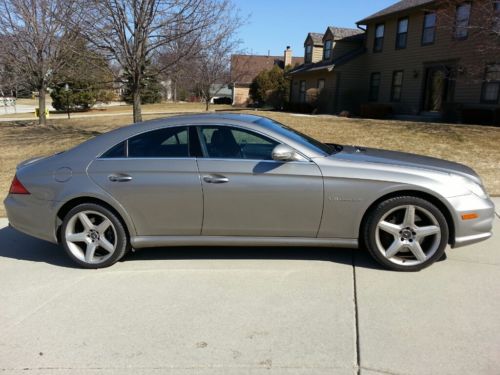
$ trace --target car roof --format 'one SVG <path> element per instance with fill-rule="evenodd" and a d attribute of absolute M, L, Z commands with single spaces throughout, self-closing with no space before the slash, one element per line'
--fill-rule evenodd
<path fill-rule="evenodd" d="M 126 139 L 145 132 L 171 126 L 208 125 L 234 125 L 263 133 L 285 142 L 296 148 L 309 157 L 323 156 L 309 150 L 304 150 L 303 146 L 286 137 L 284 130 L 276 126 L 276 122 L 265 117 L 250 114 L 232 113 L 210 113 L 206 114 L 199 114 L 177 115 L 169 117 L 150 120 L 118 128 L 93 138 L 75 147 L 71 152 L 77 152 L 84 151 L 94 155 L 100 154 L 113 146 Z"/>

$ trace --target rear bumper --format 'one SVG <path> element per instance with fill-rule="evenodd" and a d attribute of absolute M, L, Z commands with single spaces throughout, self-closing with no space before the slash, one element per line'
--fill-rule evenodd
<path fill-rule="evenodd" d="M 19 231 L 34 237 L 51 242 L 57 243 L 55 227 L 56 220 L 51 204 L 52 202 L 38 199 L 30 195 L 14 195 L 10 194 L 4 201 L 4 205 L 6 209 L 8 219 L 11 226 Z"/>
<path fill-rule="evenodd" d="M 455 236 L 454 240 L 451 244 L 452 248 L 464 246 L 485 240 L 492 236 L 492 232 L 493 222 L 495 218 L 495 207 L 493 202 L 489 199 L 484 199 L 472 194 L 469 195 L 451 198 L 448 199 L 454 209 L 452 213 L 455 224 Z M 462 215 L 472 213 L 478 214 L 477 218 L 470 220 L 463 220 Z"/>

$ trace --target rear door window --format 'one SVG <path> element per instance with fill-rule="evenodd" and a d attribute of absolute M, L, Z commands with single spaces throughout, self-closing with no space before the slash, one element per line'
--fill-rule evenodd
<path fill-rule="evenodd" d="M 128 157 L 133 158 L 178 158 L 189 157 L 189 136 L 188 127 L 169 127 L 144 133 L 131 138 L 128 141 Z"/>

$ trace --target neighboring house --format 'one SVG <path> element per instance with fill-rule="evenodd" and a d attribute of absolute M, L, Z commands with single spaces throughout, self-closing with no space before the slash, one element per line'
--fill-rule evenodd
<path fill-rule="evenodd" d="M 364 42 L 364 32 L 359 29 L 353 29 L 333 27 L 328 27 L 323 34 L 309 32 L 304 43 L 305 53 L 304 64 L 294 69 L 290 73 L 292 78 L 291 89 L 291 103 L 308 103 L 319 108 L 323 112 L 337 112 L 344 106 L 344 102 L 357 85 L 355 81 L 359 79 L 358 70 L 362 69 L 359 58 L 365 51 Z M 348 71 L 344 70 L 347 65 Z"/>
<path fill-rule="evenodd" d="M 500 91 L 500 62 L 499 49 L 478 53 L 483 38 L 495 38 L 498 44 L 498 35 L 485 33 L 479 37 L 472 34 L 476 31 L 468 25 L 480 25 L 486 9 L 491 8 L 491 14 L 500 15 L 499 1 L 483 0 L 459 3 L 427 0 L 404 0 L 357 22 L 358 30 L 329 27 L 321 38 L 315 33 L 308 34 L 305 43 L 305 63 L 291 72 L 292 82 L 291 101 L 295 103 L 311 103 L 318 107 L 325 106 L 327 112 L 336 113 L 347 110 L 357 113 L 368 103 L 376 103 L 390 106 L 395 114 L 420 115 L 439 117 L 452 113 L 463 113 L 463 109 L 471 108 L 498 111 Z"/>
<path fill-rule="evenodd" d="M 222 84 L 219 83 L 211 85 L 210 90 L 210 94 L 211 98 L 210 103 L 214 104 L 214 100 L 223 98 L 227 98 L 232 99 L 233 93 L 233 92 L 230 86 L 226 84 Z"/>
<path fill-rule="evenodd" d="M 291 48 L 287 46 L 283 56 L 255 55 L 232 55 L 231 60 L 231 79 L 233 90 L 233 105 L 245 105 L 249 103 L 250 99 L 249 93 L 250 85 L 255 77 L 262 71 L 271 69 L 275 65 L 277 65 L 283 69 L 287 66 L 294 66 L 302 64 L 304 61 L 304 57 L 293 57 Z"/>

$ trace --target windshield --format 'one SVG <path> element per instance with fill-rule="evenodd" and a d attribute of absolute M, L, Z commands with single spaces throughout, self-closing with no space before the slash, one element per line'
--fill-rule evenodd
<path fill-rule="evenodd" d="M 281 129 L 281 133 L 286 133 L 287 136 L 292 139 L 299 143 L 301 143 L 312 148 L 317 152 L 326 154 L 330 155 L 341 150 L 341 146 L 332 144 L 326 144 L 319 141 L 313 138 L 298 131 L 271 119 L 267 118 L 261 118 L 254 122 L 260 125 L 262 125 Z"/>

